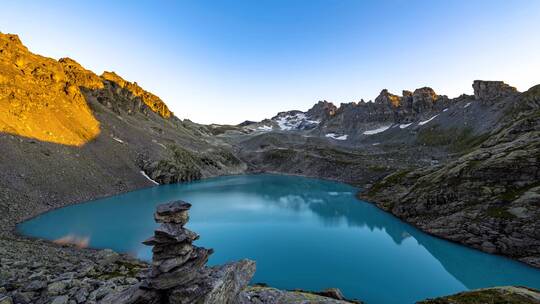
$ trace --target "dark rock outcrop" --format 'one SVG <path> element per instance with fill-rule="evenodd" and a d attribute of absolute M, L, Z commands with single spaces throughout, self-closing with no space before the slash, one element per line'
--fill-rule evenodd
<path fill-rule="evenodd" d="M 125 80 L 114 72 L 109 72 L 105 71 L 100 77 L 106 81 L 114 83 L 121 88 L 125 89 L 135 96 L 140 98 L 141 101 L 145 104 L 153 111 L 157 113 L 164 118 L 169 118 L 174 115 L 168 108 L 166 104 L 157 96 L 147 91 L 142 88 L 135 82 L 130 82 Z"/>
<path fill-rule="evenodd" d="M 433 105 L 439 98 L 433 89 L 428 87 L 424 87 L 415 90 L 412 94 L 412 108 L 415 113 L 421 113 L 428 110 L 432 109 Z"/>
<path fill-rule="evenodd" d="M 415 122 L 420 119 L 426 119 L 435 115 L 453 103 L 445 95 L 437 95 L 434 90 L 428 87 L 423 87 L 411 92 L 404 89 L 402 97 L 391 93 L 386 89 L 383 89 L 373 102 L 364 102 L 363 100 L 357 103 L 348 103 L 342 104 L 328 120 L 323 122 L 319 127 L 324 133 L 332 133 L 354 135 L 359 135 L 364 131 L 394 124 Z"/>
<path fill-rule="evenodd" d="M 154 218 L 160 225 L 155 231 L 154 236 L 142 243 L 153 246 L 153 256 L 151 269 L 143 282 L 119 294 L 111 294 L 100 303 L 177 303 L 181 304 L 200 303 L 222 303 L 229 304 L 238 303 L 241 290 L 248 284 L 255 271 L 255 262 L 248 260 L 244 260 L 220 266 L 212 267 L 205 267 L 209 256 L 214 251 L 191 244 L 200 236 L 184 227 L 189 218 L 188 214 L 191 204 L 180 201 L 176 201 L 158 206 Z"/>
<path fill-rule="evenodd" d="M 147 173 L 150 178 L 160 184 L 166 184 L 188 182 L 201 179 L 204 176 L 210 176 L 217 175 L 221 172 L 225 173 L 233 167 L 237 167 L 240 172 L 242 169 L 242 162 L 228 150 L 223 148 L 213 149 L 203 153 L 196 153 L 178 146 L 169 146 L 170 151 L 170 155 L 157 161 L 152 161 L 141 159 L 140 164 L 141 168 Z"/>
<path fill-rule="evenodd" d="M 473 83 L 474 95 L 476 99 L 488 101 L 514 94 L 518 93 L 517 89 L 501 81 L 489 81 L 475 80 Z"/>
<path fill-rule="evenodd" d="M 375 99 L 374 102 L 378 104 L 390 105 L 394 107 L 399 107 L 401 104 L 401 97 L 393 94 L 388 91 L 387 89 L 383 89 L 380 93 Z"/>
<path fill-rule="evenodd" d="M 536 304 L 540 303 L 540 292 L 534 289 L 523 287 L 504 286 L 506 287 L 499 287 L 480 289 L 459 293 L 454 295 L 421 301 L 417 304 L 459 304 L 482 303 L 528 304 Z"/>
<path fill-rule="evenodd" d="M 341 296 L 341 292 L 337 289 L 333 289 L 320 292 L 311 292 L 299 290 L 287 291 L 264 286 L 249 286 L 241 294 L 239 304 L 306 304 L 310 303 L 323 304 L 360 304 L 363 302 L 356 300 L 346 300 Z"/>
<path fill-rule="evenodd" d="M 317 103 L 310 109 L 306 112 L 307 117 L 308 117 L 313 120 L 323 121 L 334 115 L 337 109 L 337 107 L 332 103 L 325 100 L 324 101 L 320 101 Z"/>

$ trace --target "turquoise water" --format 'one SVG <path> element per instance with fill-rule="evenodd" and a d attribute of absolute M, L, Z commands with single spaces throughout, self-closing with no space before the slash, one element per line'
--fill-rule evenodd
<path fill-rule="evenodd" d="M 318 290 L 330 287 L 338 287 L 349 297 L 362 299 L 368 303 L 410 303 L 424 298 L 445 295 L 473 288 L 506 285 L 522 285 L 540 288 L 540 271 L 502 257 L 490 255 L 429 236 L 371 205 L 355 198 L 356 188 L 340 183 L 290 176 L 266 175 L 215 178 L 188 184 L 159 186 L 52 211 L 22 224 L 18 228 L 23 234 L 54 240 L 70 235 L 88 239 L 90 247 L 107 248 L 132 254 L 143 259 L 151 259 L 151 250 L 140 242 L 152 235 L 154 227 L 153 213 L 157 204 L 177 199 L 183 199 L 193 204 L 190 221 L 187 226 L 202 236 L 195 244 L 216 249 L 210 260 L 211 265 L 249 257 L 257 262 L 257 271 L 253 283 L 262 282 L 280 288 Z"/>

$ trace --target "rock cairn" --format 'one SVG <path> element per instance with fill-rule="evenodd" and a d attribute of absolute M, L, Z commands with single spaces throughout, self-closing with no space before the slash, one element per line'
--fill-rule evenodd
<path fill-rule="evenodd" d="M 153 255 L 151 269 L 142 283 L 120 294 L 109 296 L 101 303 L 177 303 L 181 304 L 190 303 L 237 303 L 240 291 L 248 284 L 255 271 L 255 262 L 248 260 L 244 260 L 220 266 L 212 267 L 205 266 L 213 250 L 195 246 L 191 243 L 200 237 L 183 226 L 189 221 L 188 211 L 192 205 L 182 201 L 175 201 L 170 203 L 159 205 L 154 216 L 156 222 L 161 224 L 154 232 L 154 236 L 142 243 L 153 247 Z"/>
<path fill-rule="evenodd" d="M 180 201 L 159 205 L 154 217 L 156 222 L 162 224 L 154 231 L 154 236 L 143 242 L 144 245 L 154 246 L 152 250 L 153 254 L 152 265 L 151 271 L 147 279 L 142 286 L 149 289 L 168 291 L 174 294 L 176 289 L 184 287 L 188 283 L 192 282 L 200 275 L 199 271 L 206 263 L 213 250 L 193 246 L 191 243 L 199 238 L 197 234 L 183 227 L 189 221 L 188 211 L 191 206 L 191 204 Z M 199 288 L 196 293 L 204 291 Z M 195 294 L 191 296 L 199 297 L 200 295 Z"/>

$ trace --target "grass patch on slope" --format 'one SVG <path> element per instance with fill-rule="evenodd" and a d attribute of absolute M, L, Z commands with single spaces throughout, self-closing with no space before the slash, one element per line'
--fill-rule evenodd
<path fill-rule="evenodd" d="M 466 152 L 470 149 L 479 145 L 489 137 L 488 133 L 476 135 L 471 128 L 456 128 L 442 129 L 437 125 L 431 128 L 420 129 L 417 138 L 417 142 L 422 145 L 438 147 L 441 146 L 447 146 L 451 152 Z"/>
<path fill-rule="evenodd" d="M 407 170 L 401 170 L 386 177 L 380 181 L 374 184 L 368 191 L 368 195 L 374 195 L 379 192 L 383 189 L 397 184 L 401 182 L 404 178 L 411 170 L 405 169 Z"/>

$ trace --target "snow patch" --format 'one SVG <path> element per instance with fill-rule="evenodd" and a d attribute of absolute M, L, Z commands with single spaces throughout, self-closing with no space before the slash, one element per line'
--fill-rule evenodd
<path fill-rule="evenodd" d="M 150 178 L 145 172 L 141 170 L 140 173 L 146 178 L 152 182 L 157 185 L 159 185 L 159 183 Z"/>
<path fill-rule="evenodd" d="M 321 122 L 320 121 L 314 120 L 310 120 L 306 117 L 305 113 L 296 113 L 298 114 L 291 115 L 287 115 L 276 118 L 275 120 L 281 130 L 287 130 L 300 129 L 301 125 L 317 125 Z"/>
<path fill-rule="evenodd" d="M 409 127 L 409 126 L 413 124 L 411 123 L 407 123 L 409 124 L 401 124 L 398 126 L 402 129 Z"/>
<path fill-rule="evenodd" d="M 348 135 L 345 134 L 345 135 L 338 136 L 337 134 L 333 133 L 329 133 L 324 136 L 330 138 L 337 140 L 347 140 L 348 136 Z"/>
<path fill-rule="evenodd" d="M 383 132 L 390 128 L 392 126 L 390 125 L 388 126 L 384 126 L 376 129 L 364 131 L 363 134 L 366 135 L 371 135 Z"/>
<path fill-rule="evenodd" d="M 471 102 L 469 102 L 462 108 L 466 108 L 470 106 L 471 104 Z"/>
<path fill-rule="evenodd" d="M 257 129 L 257 130 L 262 131 L 270 131 L 274 128 L 272 126 L 262 125 L 264 126 L 259 126 Z"/>
<path fill-rule="evenodd" d="M 438 116 L 439 115 L 436 115 L 432 117 L 427 120 L 419 122 L 419 125 L 424 125 L 428 123 L 432 120 Z"/>

